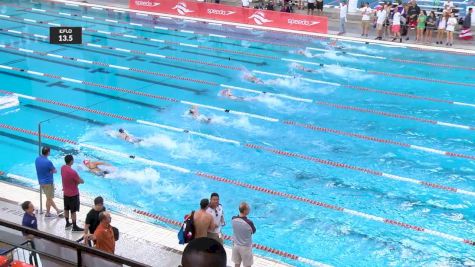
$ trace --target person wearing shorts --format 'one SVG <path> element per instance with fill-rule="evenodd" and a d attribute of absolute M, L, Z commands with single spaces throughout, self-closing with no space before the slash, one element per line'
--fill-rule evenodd
<path fill-rule="evenodd" d="M 253 265 L 252 240 L 252 235 L 256 233 L 256 229 L 252 221 L 247 218 L 250 212 L 250 207 L 246 202 L 242 202 L 239 207 L 239 215 L 232 218 L 233 236 L 232 260 L 235 264 L 235 267 L 239 267 L 242 263 L 244 267 L 249 267 Z"/>
<path fill-rule="evenodd" d="M 323 13 L 324 1 L 322 0 L 317 0 L 316 2 L 316 6 L 317 12 L 319 15 L 323 15 Z"/>
<path fill-rule="evenodd" d="M 79 184 L 83 184 L 84 182 L 79 176 L 75 170 L 70 167 L 74 164 L 74 159 L 72 155 L 67 155 L 64 159 L 66 164 L 62 166 L 61 171 L 62 180 L 64 197 L 64 204 L 65 216 L 66 224 L 65 229 L 69 229 L 72 225 L 72 231 L 84 231 L 84 229 L 77 226 L 76 221 L 76 213 L 79 211 L 80 207 L 79 191 L 78 186 Z M 71 215 L 72 223 L 70 223 L 69 218 L 69 214 L 71 211 Z"/>
<path fill-rule="evenodd" d="M 400 30 L 401 18 L 401 13 L 397 10 L 395 10 L 395 13 L 394 13 L 392 22 L 391 31 L 393 33 L 393 37 L 392 41 L 394 41 L 399 38 L 399 42 L 402 42 L 401 34 Z"/>
<path fill-rule="evenodd" d="M 371 14 L 373 13 L 372 9 L 369 7 L 369 3 L 367 1 L 364 5 L 364 7 L 360 9 L 362 17 L 362 32 L 361 36 L 364 37 L 368 37 L 369 27 L 371 18 Z"/>
<path fill-rule="evenodd" d="M 45 217 L 54 217 L 50 212 L 52 206 L 56 210 L 57 216 L 62 216 L 63 212 L 62 210 L 58 209 L 54 201 L 54 180 L 53 175 L 57 172 L 51 161 L 47 158 L 50 154 L 50 147 L 43 147 L 40 156 L 36 158 L 35 163 L 36 171 L 41 190 L 45 193 L 46 197 L 46 212 Z"/>
<path fill-rule="evenodd" d="M 307 15 L 313 15 L 315 7 L 315 4 L 316 0 L 308 0 L 307 9 Z"/>

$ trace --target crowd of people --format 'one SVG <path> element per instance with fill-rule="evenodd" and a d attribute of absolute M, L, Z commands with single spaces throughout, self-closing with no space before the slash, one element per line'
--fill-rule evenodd
<path fill-rule="evenodd" d="M 369 37 L 369 31 L 371 24 L 376 30 L 376 39 L 381 40 L 384 38 L 388 38 L 394 41 L 402 42 L 404 36 L 406 40 L 410 40 L 410 35 L 415 33 L 415 41 L 418 42 L 432 43 L 435 32 L 435 44 L 444 44 L 447 46 L 452 46 L 454 41 L 454 33 L 457 25 L 461 22 L 462 26 L 460 34 L 460 38 L 465 39 L 471 39 L 471 16 L 473 9 L 469 8 L 466 16 L 459 20 L 456 17 L 456 11 L 455 6 L 451 0 L 444 2 L 442 11 L 437 15 L 435 10 L 428 12 L 420 8 L 417 4 L 415 0 L 407 4 L 386 4 L 380 5 L 373 9 L 369 8 L 369 3 L 365 3 L 363 7 L 359 9 L 362 16 L 362 24 L 361 37 Z"/>
<path fill-rule="evenodd" d="M 50 147 L 43 147 L 40 155 L 35 161 L 38 182 L 47 199 L 45 218 L 64 218 L 65 222 L 64 230 L 83 233 L 82 237 L 77 241 L 111 254 L 115 253 L 115 243 L 119 238 L 119 230 L 111 225 L 111 213 L 106 210 L 103 197 L 99 196 L 94 199 L 94 205 L 85 217 L 84 229 L 78 225 L 77 214 L 80 210 L 80 197 L 79 186 L 85 182 L 73 167 L 74 161 L 73 155 L 65 155 L 64 164 L 60 169 L 63 197 L 63 209 L 58 208 L 54 200 L 54 174 L 58 172 L 49 158 L 50 154 Z M 199 209 L 186 215 L 183 225 L 178 234 L 178 239 L 180 244 L 188 243 L 183 254 L 182 261 L 182 267 L 193 267 L 208 266 L 225 267 L 227 260 L 226 252 L 223 246 L 224 242 L 223 229 L 226 225 L 224 210 L 220 200 L 219 194 L 214 192 L 209 198 L 201 199 Z M 256 228 L 253 222 L 247 217 L 251 210 L 250 205 L 243 201 L 238 208 L 239 213 L 231 218 L 231 225 L 233 232 L 232 260 L 236 267 L 243 266 L 248 267 L 253 265 L 252 237 L 256 232 Z M 23 226 L 38 230 L 38 221 L 36 217 L 35 207 L 31 201 L 25 201 L 20 205 L 24 213 L 22 221 Z M 34 240 L 33 236 L 25 234 L 26 238 Z M 51 214 L 51 208 L 55 208 L 56 214 Z"/>

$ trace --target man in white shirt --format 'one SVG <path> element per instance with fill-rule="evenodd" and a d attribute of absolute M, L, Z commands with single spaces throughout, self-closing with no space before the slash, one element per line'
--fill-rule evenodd
<path fill-rule="evenodd" d="M 382 36 L 384 23 L 387 17 L 387 6 L 386 4 L 376 13 L 377 17 L 376 25 L 377 35 L 376 39 L 382 40 Z"/>
<path fill-rule="evenodd" d="M 208 213 L 212 215 L 214 222 L 217 227 L 213 230 L 209 231 L 207 237 L 212 238 L 223 244 L 223 240 L 221 230 L 222 228 L 225 224 L 224 216 L 224 212 L 222 206 L 219 202 L 219 195 L 216 193 L 212 193 L 210 197 L 210 203 L 206 211 Z"/>
<path fill-rule="evenodd" d="M 345 24 L 347 20 L 348 6 L 346 0 L 342 0 L 340 3 L 340 22 L 339 35 L 343 34 L 346 32 L 345 28 Z"/>

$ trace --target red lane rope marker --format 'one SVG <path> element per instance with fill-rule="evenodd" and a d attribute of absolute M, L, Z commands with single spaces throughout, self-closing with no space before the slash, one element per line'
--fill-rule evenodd
<path fill-rule="evenodd" d="M 180 80 L 216 86 L 218 85 L 217 83 L 208 81 L 184 77 L 168 74 L 151 71 L 141 69 L 115 65 L 95 61 L 91 61 L 84 59 L 63 56 L 37 51 L 27 49 L 23 49 L 6 45 L 0 44 L 0 48 L 4 48 L 18 51 L 22 52 L 33 53 L 42 56 L 46 56 L 65 59 L 66 60 L 75 61 L 95 65 L 124 70 L 133 71 L 133 72 L 142 73 L 163 77 Z"/>
<path fill-rule="evenodd" d="M 456 65 L 447 64 L 437 63 L 426 62 L 413 60 L 395 59 L 389 59 L 396 62 L 407 63 L 417 64 L 424 65 L 440 67 L 456 69 L 462 69 L 471 70 L 475 70 L 475 68 L 473 67 L 468 67 Z"/>
<path fill-rule="evenodd" d="M 217 181 L 232 184 L 265 193 L 305 202 L 313 205 L 349 214 L 367 219 L 384 223 L 388 223 L 397 226 L 413 230 L 417 227 L 407 227 L 409 224 L 376 216 L 353 210 L 321 202 L 308 199 L 290 194 L 277 191 L 237 181 L 198 171 L 194 172 L 194 174 L 200 177 L 208 178 Z M 141 161 L 145 163 L 152 164 L 178 171 L 185 173 L 191 173 L 191 171 L 177 166 L 167 164 L 149 160 L 147 159 L 129 155 L 119 152 L 89 145 L 76 143 L 77 142 L 54 136 L 42 134 L 43 137 L 77 145 L 96 150 L 106 152 L 123 157 L 130 158 Z M 428 229 L 420 228 L 429 234 L 451 240 L 465 243 L 471 245 L 475 245 L 475 242 L 469 239 L 465 239 L 451 235 Z M 32 135 L 38 135 L 38 133 L 36 132 L 0 123 L 0 128 L 4 128 L 25 133 Z"/>
<path fill-rule="evenodd" d="M 411 120 L 435 125 L 439 125 L 448 127 L 464 129 L 469 130 L 475 130 L 475 127 L 464 125 L 450 123 L 421 118 L 405 115 L 374 110 L 338 104 L 320 101 L 316 101 L 315 104 L 320 105 L 328 106 L 340 109 L 349 110 L 360 112 L 375 114 L 383 116 L 401 119 Z"/>
<path fill-rule="evenodd" d="M 186 106 L 195 105 L 209 109 L 223 112 L 236 115 L 240 115 L 258 119 L 273 122 L 278 122 L 279 119 L 269 117 L 256 114 L 227 109 L 225 108 L 217 107 L 183 100 L 179 100 L 172 98 L 159 95 L 150 94 L 138 91 L 112 86 L 74 79 L 51 74 L 44 73 L 12 67 L 4 65 L 0 65 L 0 68 L 10 70 L 21 72 L 25 72 L 30 74 L 39 76 L 44 77 L 48 77 L 69 82 L 97 87 L 117 91 L 153 98 L 175 103 L 179 103 Z"/>
<path fill-rule="evenodd" d="M 464 158 L 466 159 L 475 160 L 475 156 L 452 152 L 446 151 L 425 147 L 413 145 L 406 143 L 389 140 L 370 136 L 337 130 L 335 129 L 321 127 L 310 124 L 306 124 L 287 120 L 286 121 L 282 121 L 282 123 L 309 129 L 311 130 L 334 134 L 356 138 L 362 139 L 364 140 L 382 143 L 404 147 L 422 151 L 443 155 L 454 157 Z"/>
<path fill-rule="evenodd" d="M 146 53 L 142 51 L 126 49 L 117 47 L 113 47 L 101 45 L 98 45 L 90 43 L 83 43 L 82 46 L 88 46 L 93 47 L 104 50 L 114 50 L 127 53 L 148 56 L 162 58 L 177 61 L 186 62 L 214 67 L 221 68 L 230 69 L 240 71 L 244 70 L 243 68 L 214 63 L 207 62 L 196 60 L 181 58 L 176 57 L 157 54 L 151 53 Z M 13 33 L 20 35 L 27 36 L 32 36 L 37 38 L 48 39 L 48 36 L 17 31 L 15 30 L 11 30 L 0 28 L 0 31 L 8 32 Z M 0 14 L 0 17 L 5 16 Z"/>
<path fill-rule="evenodd" d="M 285 151 L 268 147 L 251 144 L 245 144 L 244 146 L 252 149 L 261 150 L 284 156 L 303 159 L 309 161 L 340 168 L 343 168 L 387 178 L 394 180 L 412 183 L 422 185 L 429 187 L 466 195 L 475 196 L 475 192 L 460 189 L 437 184 L 419 180 L 412 178 L 404 177 L 386 173 L 365 168 L 342 163 L 332 161 L 295 153 Z"/>
<path fill-rule="evenodd" d="M 425 81 L 436 83 L 465 86 L 470 87 L 475 87 L 475 84 L 459 82 L 448 81 L 444 80 L 435 79 L 419 77 L 406 75 L 392 73 L 388 73 L 375 71 L 367 71 L 367 73 L 372 74 L 386 76 L 400 78 L 416 80 Z"/>
<path fill-rule="evenodd" d="M 0 93 L 14 95 L 18 97 L 50 104 L 67 107 L 72 109 L 84 111 L 105 116 L 110 117 L 116 118 L 128 121 L 133 121 L 137 123 L 150 126 L 183 133 L 190 134 L 203 137 L 211 140 L 218 141 L 226 143 L 231 143 L 236 145 L 240 145 L 240 142 L 233 140 L 207 134 L 184 129 L 157 123 L 149 121 L 136 119 L 125 116 L 92 109 L 60 102 L 26 95 L 3 90 L 0 89 Z"/>

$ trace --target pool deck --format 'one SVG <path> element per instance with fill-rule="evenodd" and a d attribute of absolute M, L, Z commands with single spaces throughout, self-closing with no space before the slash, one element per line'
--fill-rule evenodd
<path fill-rule="evenodd" d="M 177 235 L 177 231 L 171 230 L 154 224 L 129 217 L 124 214 L 114 213 L 112 215 L 112 225 L 116 227 L 120 230 L 120 239 L 116 244 L 116 254 L 128 258 L 153 266 L 178 266 L 181 262 L 181 256 L 185 246 L 178 244 Z M 26 200 L 32 201 L 36 209 L 39 209 L 39 194 L 37 190 L 15 185 L 5 182 L 0 182 L 0 218 L 17 223 L 21 223 L 23 212 L 20 207 L 20 203 Z M 63 218 L 46 218 L 42 215 L 38 214 L 38 229 L 54 235 L 72 240 L 77 240 L 82 236 L 82 232 L 75 233 L 64 229 L 65 222 Z M 82 194 L 81 199 L 82 204 L 78 213 L 78 226 L 84 226 L 84 220 L 93 203 L 92 199 Z M 279 262 L 261 257 L 255 256 L 253 266 L 258 267 L 270 267 L 291 266 Z M 231 261 L 231 248 L 225 245 L 228 261 L 227 266 L 235 266 Z M 55 202 L 59 208 L 64 204 L 62 199 L 56 197 Z M 106 207 L 110 206 L 106 198 L 105 203 Z"/>

